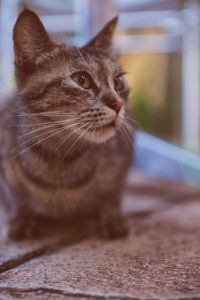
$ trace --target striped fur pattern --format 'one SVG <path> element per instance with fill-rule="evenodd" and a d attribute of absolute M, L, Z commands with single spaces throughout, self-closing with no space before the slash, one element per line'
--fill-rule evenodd
<path fill-rule="evenodd" d="M 50 223 L 69 222 L 76 223 L 81 220 L 94 219 L 102 235 L 111 238 L 125 235 L 126 231 L 125 223 L 121 213 L 121 198 L 127 171 L 131 157 L 132 131 L 126 105 L 129 89 L 123 77 L 124 72 L 121 67 L 117 64 L 116 57 L 112 52 L 112 37 L 116 26 L 117 18 L 111 20 L 94 39 L 82 48 L 76 48 L 68 45 L 58 44 L 52 41 L 37 15 L 33 11 L 25 10 L 20 14 L 15 25 L 13 34 L 15 55 L 15 67 L 18 89 L 15 97 L 5 103 L 0 112 L 0 183 L 1 199 L 8 213 L 7 236 L 14 239 L 19 239 L 31 237 L 41 232 L 43 227 Z"/>

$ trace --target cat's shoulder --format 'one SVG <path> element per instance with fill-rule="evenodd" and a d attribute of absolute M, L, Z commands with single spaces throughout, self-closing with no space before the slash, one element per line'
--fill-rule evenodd
<path fill-rule="evenodd" d="M 10 97 L 8 97 L 6 98 L 0 99 L 0 120 L 9 114 L 13 112 L 15 105 L 16 101 L 16 97 L 14 96 Z"/>
<path fill-rule="evenodd" d="M 5 137 L 9 138 L 9 133 L 12 127 L 13 121 L 13 117 L 15 113 L 15 107 L 16 99 L 14 95 L 13 97 L 7 98 L 0 100 L 0 145 L 4 144 L 5 140 L 4 142 Z"/>

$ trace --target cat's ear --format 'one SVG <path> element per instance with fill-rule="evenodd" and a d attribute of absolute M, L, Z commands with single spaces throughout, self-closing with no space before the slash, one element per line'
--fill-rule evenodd
<path fill-rule="evenodd" d="M 107 23 L 99 33 L 86 44 L 83 48 L 84 49 L 90 51 L 99 51 L 105 54 L 105 55 L 109 55 L 112 49 L 112 46 L 113 38 L 117 23 L 118 19 L 118 16 L 116 16 Z"/>
<path fill-rule="evenodd" d="M 32 63 L 41 55 L 52 50 L 54 47 L 54 43 L 50 38 L 38 16 L 33 12 L 27 9 L 25 9 L 19 16 L 16 22 L 13 32 L 14 47 L 15 57 L 16 64 L 21 65 L 27 62 Z"/>

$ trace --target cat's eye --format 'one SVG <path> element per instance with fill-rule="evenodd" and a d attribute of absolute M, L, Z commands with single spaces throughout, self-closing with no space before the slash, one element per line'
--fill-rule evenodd
<path fill-rule="evenodd" d="M 119 75 L 115 77 L 114 80 L 114 86 L 116 91 L 119 92 L 123 90 L 124 90 L 125 84 L 124 85 L 124 80 L 122 75 Z"/>
<path fill-rule="evenodd" d="M 78 85 L 85 89 L 90 89 L 92 85 L 92 81 L 89 75 L 85 72 L 79 72 L 72 74 L 71 77 Z"/>

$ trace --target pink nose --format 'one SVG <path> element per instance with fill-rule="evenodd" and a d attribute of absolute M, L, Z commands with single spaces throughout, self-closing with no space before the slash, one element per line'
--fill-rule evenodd
<path fill-rule="evenodd" d="M 114 109 L 118 114 L 123 104 L 123 102 L 119 99 L 117 99 L 117 100 L 111 103 L 110 104 L 109 106 L 113 109 Z"/>

